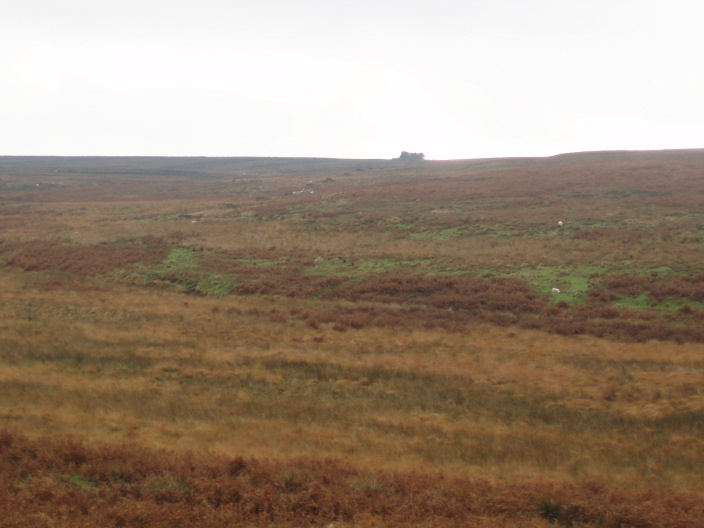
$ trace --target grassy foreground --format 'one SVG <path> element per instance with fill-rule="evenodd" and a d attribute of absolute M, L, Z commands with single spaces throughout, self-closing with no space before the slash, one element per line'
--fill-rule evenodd
<path fill-rule="evenodd" d="M 702 519 L 704 439 L 704 152 L 583 154 L 537 160 L 402 163 L 332 160 L 0 159 L 0 444 L 0 505 L 10 526 L 266 525 L 405 526 L 695 526 Z"/>
<path fill-rule="evenodd" d="M 34 441 L 4 432 L 0 434 L 0 508 L 4 515 L 3 526 L 21 527 L 44 526 L 284 526 L 414 526 L 545 527 L 556 523 L 562 526 L 657 526 L 662 527 L 697 526 L 704 514 L 704 504 L 698 495 L 657 491 L 610 490 L 596 483 L 560 483 L 509 481 L 495 483 L 485 480 L 416 473 L 363 470 L 331 459 L 302 459 L 277 461 L 192 455 L 177 456 L 173 453 L 123 445 L 88 449 L 72 442 L 48 440 Z"/>

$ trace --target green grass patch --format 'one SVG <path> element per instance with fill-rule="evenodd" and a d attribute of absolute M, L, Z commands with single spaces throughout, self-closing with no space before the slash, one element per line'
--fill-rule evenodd
<path fill-rule="evenodd" d="M 688 305 L 692 310 L 699 310 L 704 307 L 704 303 L 696 301 L 692 301 L 687 299 L 669 299 L 659 303 L 654 302 L 647 292 L 635 297 L 621 296 L 613 303 L 621 308 L 629 308 L 638 310 L 655 309 L 664 312 L 676 312 Z"/>
<path fill-rule="evenodd" d="M 539 294 L 549 296 L 550 302 L 565 302 L 569 304 L 583 304 L 586 293 L 593 286 L 608 269 L 606 266 L 557 267 L 539 266 L 519 269 L 493 275 L 489 269 L 482 276 L 498 276 L 518 278 L 536 290 Z M 552 288 L 557 288 L 561 293 L 552 293 Z"/>
<path fill-rule="evenodd" d="M 119 271 L 118 276 L 131 282 L 146 285 L 158 285 L 186 293 L 192 293 L 222 297 L 229 295 L 239 283 L 237 279 L 220 274 L 202 272 L 199 268 L 201 255 L 193 249 L 180 247 L 172 249 L 166 259 L 153 266 L 138 264 L 127 270 Z M 252 261 L 247 263 L 252 266 L 255 262 L 262 266 L 272 265 L 278 261 Z"/>
<path fill-rule="evenodd" d="M 195 287 L 196 293 L 218 297 L 224 297 L 230 294 L 239 282 L 223 276 L 214 274 L 209 274 L 198 281 Z"/>
<path fill-rule="evenodd" d="M 90 479 L 79 474 L 73 474 L 69 480 L 70 483 L 75 485 L 84 490 L 93 491 L 99 490 L 97 484 Z"/>
<path fill-rule="evenodd" d="M 651 307 L 648 302 L 649 295 L 648 293 L 644 293 L 640 295 L 635 297 L 621 296 L 616 300 L 615 299 L 614 304 L 620 307 L 625 308 L 630 308 L 632 309 L 643 310 Z"/>
<path fill-rule="evenodd" d="M 166 267 L 165 271 L 173 271 L 178 270 L 193 269 L 198 267 L 198 256 L 195 251 L 189 248 L 173 248 L 170 252 L 166 259 L 162 262 L 162 266 Z"/>
<path fill-rule="evenodd" d="M 647 270 L 647 274 L 660 277 L 669 277 L 675 275 L 676 273 L 671 267 L 667 266 L 658 266 L 660 267 L 651 268 Z"/>

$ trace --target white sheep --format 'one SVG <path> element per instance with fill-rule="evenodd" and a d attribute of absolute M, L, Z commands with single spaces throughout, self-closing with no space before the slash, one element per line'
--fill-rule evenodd
<path fill-rule="evenodd" d="M 559 294 L 560 292 L 561 291 L 557 288 L 553 287 L 552 289 L 552 293 L 555 294 Z"/>
<path fill-rule="evenodd" d="M 563 222 L 564 221 L 558 221 L 558 227 L 562 227 L 564 225 Z"/>

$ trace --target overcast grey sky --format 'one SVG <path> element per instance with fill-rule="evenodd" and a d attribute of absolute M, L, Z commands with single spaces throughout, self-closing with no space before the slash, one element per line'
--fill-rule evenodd
<path fill-rule="evenodd" d="M 170 155 L 392 158 L 402 150 L 423 152 L 432 159 L 549 155 L 572 151 L 704 147 L 704 2 L 700 0 L 353 0 L 3 0 L 0 12 L 0 155 Z"/>

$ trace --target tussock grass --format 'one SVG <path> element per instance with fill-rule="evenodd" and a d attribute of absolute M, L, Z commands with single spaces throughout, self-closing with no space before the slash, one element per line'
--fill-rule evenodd
<path fill-rule="evenodd" d="M 662 486 L 695 486 L 701 478 L 696 466 L 703 447 L 699 441 L 703 394 L 695 385 L 703 373 L 699 345 L 625 345 L 596 339 L 552 338 L 538 332 L 469 327 L 461 331 L 366 330 L 340 334 L 329 327 L 314 329 L 299 321 L 272 324 L 269 313 L 284 300 L 232 301 L 231 313 L 227 301 L 190 297 L 186 307 L 177 293 L 145 293 L 140 300 L 125 289 L 122 299 L 116 292 L 93 293 L 83 299 L 84 311 L 73 312 L 75 333 L 49 328 L 3 347 L 5 366 L 2 388 L 5 422 L 30 433 L 43 416 L 42 432 L 68 433 L 84 429 L 101 439 L 131 438 L 159 446 L 195 446 L 224 453 L 239 445 L 266 456 L 340 455 L 369 460 L 382 467 L 399 466 L 509 476 L 547 473 L 568 478 L 582 477 L 623 484 L 633 477 Z M 65 314 L 63 298 L 52 291 L 39 294 L 50 313 Z M 128 332 L 132 320 L 153 321 L 139 332 Z M 113 318 L 89 315 L 110 304 Z"/>

